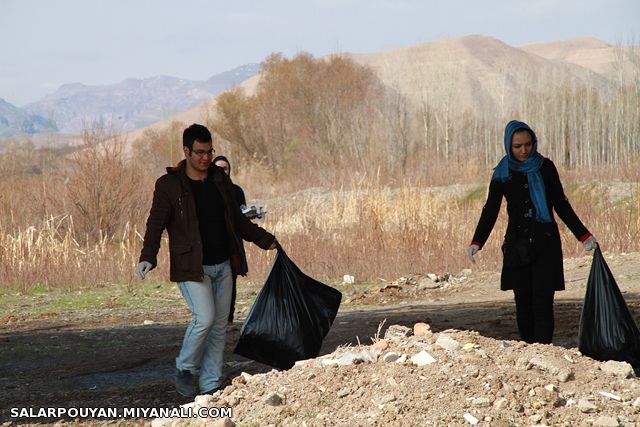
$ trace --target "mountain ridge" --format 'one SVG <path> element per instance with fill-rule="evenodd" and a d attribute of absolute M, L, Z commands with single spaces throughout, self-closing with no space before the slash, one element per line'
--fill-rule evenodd
<path fill-rule="evenodd" d="M 161 75 L 144 78 L 128 78 L 114 84 L 100 85 L 88 85 L 76 82 L 61 85 L 55 92 L 22 108 L 27 114 L 50 117 L 61 133 L 77 133 L 96 124 L 113 128 L 119 131 L 126 132 L 138 129 L 198 105 L 230 87 L 256 74 L 259 70 L 259 64 L 247 64 L 212 76 L 205 80 L 189 80 L 171 76 Z"/>
<path fill-rule="evenodd" d="M 523 101 L 519 97 L 526 90 L 538 91 L 568 83 L 572 85 L 586 85 L 604 93 L 620 81 L 620 73 L 616 73 L 616 62 L 622 51 L 626 56 L 626 75 L 633 77 L 634 64 L 629 59 L 638 53 L 638 46 L 613 46 L 601 40 L 587 36 L 564 40 L 512 46 L 494 37 L 476 34 L 455 38 L 448 38 L 385 51 L 369 53 L 346 53 L 340 54 L 374 70 L 383 83 L 397 90 L 415 105 L 431 105 L 480 111 L 484 114 L 509 111 Z M 143 79 L 130 78 L 113 85 L 91 86 L 75 83 L 64 84 L 55 93 L 25 108 L 28 114 L 52 118 L 58 125 L 59 133 L 76 133 L 93 123 L 102 124 L 131 135 L 141 135 L 147 127 L 157 129 L 175 120 L 203 120 L 210 113 L 217 94 L 236 85 L 242 87 L 248 95 L 254 92 L 260 79 L 259 64 L 247 64 L 213 76 L 201 82 L 168 76 L 156 76 Z"/>

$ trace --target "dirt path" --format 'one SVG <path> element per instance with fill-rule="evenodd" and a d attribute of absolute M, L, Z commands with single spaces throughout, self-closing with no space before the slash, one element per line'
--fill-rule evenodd
<path fill-rule="evenodd" d="M 167 310 L 150 313 L 122 313 L 118 316 L 106 318 L 94 317 L 63 322 L 52 319 L 40 319 L 0 326 L 0 422 L 10 421 L 9 410 L 13 407 L 172 407 L 188 401 L 174 391 L 171 376 L 185 327 L 184 314 Z M 382 322 L 410 326 L 419 321 L 430 323 L 435 331 L 450 329 L 475 330 L 484 336 L 506 340 L 518 340 L 511 292 L 498 291 L 499 274 L 492 272 L 472 273 L 467 279 L 445 287 L 420 291 L 408 285 L 369 290 L 363 298 L 345 295 L 345 303 L 323 345 L 322 354 L 329 353 L 344 344 L 369 344 Z M 577 334 L 583 295 L 591 259 L 585 258 L 566 261 L 567 291 L 556 294 L 556 327 L 554 344 L 569 348 L 577 346 Z M 606 257 L 629 306 L 636 319 L 640 319 L 640 253 Z M 252 374 L 269 371 L 269 367 L 250 361 L 231 353 L 239 337 L 240 321 L 229 326 L 226 360 L 226 371 L 231 378 L 244 371 Z M 366 306 L 354 306 L 350 301 L 365 301 Z M 142 322 L 151 317 L 156 323 L 142 326 Z M 114 424 L 123 424 L 125 420 L 114 420 Z"/>

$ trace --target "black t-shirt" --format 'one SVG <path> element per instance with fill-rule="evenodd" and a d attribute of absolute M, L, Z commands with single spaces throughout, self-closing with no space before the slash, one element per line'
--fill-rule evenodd
<path fill-rule="evenodd" d="M 224 216 L 224 203 L 222 197 L 214 182 L 208 178 L 203 181 L 197 180 L 190 180 L 194 195 L 199 226 L 200 233 L 203 247 L 203 265 L 213 265 L 226 261 L 230 256 L 228 232 L 227 231 Z"/>

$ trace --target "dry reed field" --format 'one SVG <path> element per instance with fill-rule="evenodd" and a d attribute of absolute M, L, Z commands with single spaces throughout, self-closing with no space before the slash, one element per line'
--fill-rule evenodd
<path fill-rule="evenodd" d="M 447 272 L 455 273 L 464 268 L 495 270 L 500 266 L 500 247 L 506 223 L 506 215 L 502 213 L 476 267 L 469 265 L 465 253 L 485 199 L 488 181 L 472 183 L 434 186 L 378 185 L 347 189 L 311 189 L 255 200 L 267 206 L 268 214 L 262 226 L 274 232 L 290 256 L 308 274 L 329 282 L 340 281 L 345 274 L 353 275 L 359 283 L 381 279 L 391 280 L 405 274 L 434 272 L 440 274 Z M 53 288 L 80 288 L 113 283 L 135 286 L 134 268 L 138 258 L 144 231 L 144 214 L 137 219 L 123 216 L 117 218 L 121 223 L 113 224 L 114 234 L 90 234 L 76 224 L 73 214 L 62 214 L 11 229 L 0 227 L 0 286 L 6 289 Z M 617 252 L 640 251 L 640 192 L 637 181 L 590 180 L 582 182 L 576 180 L 583 173 L 575 170 L 565 174 L 561 171 L 567 194 L 577 213 L 606 250 Z M 247 244 L 250 269 L 249 280 L 260 281 L 266 277 L 274 255 Z M 582 248 L 565 226 L 560 225 L 565 257 L 581 256 Z M 159 266 L 151 277 L 159 282 L 168 280 L 167 243 L 165 239 L 159 258 Z M 149 208 L 149 197 L 139 202 L 142 211 Z M 8 224 L 5 217 L 0 223 Z"/>
<path fill-rule="evenodd" d="M 303 53 L 290 60 L 278 55 L 271 55 L 262 64 L 262 77 L 253 95 L 237 88 L 220 95 L 202 121 L 213 131 L 216 153 L 228 155 L 234 165 L 232 179 L 244 188 L 250 204 L 264 204 L 269 212 L 263 226 L 274 232 L 293 260 L 307 273 L 325 281 L 339 281 L 346 273 L 363 282 L 422 272 L 453 273 L 469 266 L 465 253 L 482 208 L 493 166 L 503 155 L 502 128 L 515 117 L 528 122 L 538 134 L 540 152 L 555 161 L 573 208 L 607 251 L 619 252 L 640 251 L 640 78 L 640 56 L 636 49 L 622 50 L 614 68 L 622 74 L 605 82 L 558 80 L 533 92 L 533 81 L 522 80 L 519 92 L 513 94 L 514 110 L 467 110 L 456 107 L 457 81 L 442 77 L 444 96 L 417 106 L 370 69 L 343 56 L 322 60 Z M 155 179 L 181 158 L 181 130 L 188 124 L 173 122 L 164 128 L 147 129 L 135 141 L 101 128 L 89 129 L 81 136 L 85 146 L 60 151 L 23 144 L 6 145 L 0 155 L 0 289 L 78 288 L 115 283 L 136 286 L 135 271 Z M 500 264 L 500 249 L 507 218 L 502 215 L 479 259 L 476 269 L 495 270 Z M 247 245 L 252 282 L 263 280 L 270 267 L 273 255 Z M 580 255 L 582 248 L 561 224 L 565 257 Z M 166 241 L 152 280 L 168 280 Z"/>

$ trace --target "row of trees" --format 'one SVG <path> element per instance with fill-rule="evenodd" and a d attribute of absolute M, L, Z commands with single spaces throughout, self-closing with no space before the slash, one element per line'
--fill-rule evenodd
<path fill-rule="evenodd" d="M 502 137 L 504 124 L 513 118 L 527 121 L 539 135 L 541 152 L 567 167 L 628 163 L 640 153 L 640 79 L 615 81 L 604 92 L 590 87 L 556 83 L 547 91 L 522 90 L 518 106 L 501 114 L 494 111 L 462 111 L 451 101 L 457 88 L 453 85 L 435 99 L 426 95 L 427 102 L 416 105 L 396 90 L 384 86 L 371 70 L 343 57 L 315 59 L 306 53 L 291 59 L 272 54 L 263 65 L 263 76 L 255 94 L 247 95 L 239 88 L 220 95 L 210 125 L 228 143 L 232 155 L 246 162 L 261 162 L 286 177 L 312 175 L 314 166 L 348 168 L 353 171 L 382 171 L 395 177 L 410 168 L 414 177 L 421 164 L 433 164 L 434 159 L 461 164 L 473 161 L 485 169 L 492 167 L 503 154 Z M 634 50 L 628 50 L 627 55 L 638 55 Z"/>
<path fill-rule="evenodd" d="M 315 164 L 362 169 L 390 158 L 403 164 L 410 152 L 397 143 L 396 135 L 404 135 L 407 109 L 402 104 L 402 97 L 382 84 L 371 70 L 342 57 L 333 57 L 326 60 L 316 59 L 307 54 L 301 54 L 290 60 L 274 54 L 264 62 L 262 78 L 255 95 L 246 96 L 240 88 L 227 92 L 217 98 L 216 114 L 210 125 L 221 137 L 231 142 L 233 154 L 265 163 L 274 170 L 299 166 L 303 168 Z M 393 111 L 401 115 L 387 114 Z"/>

